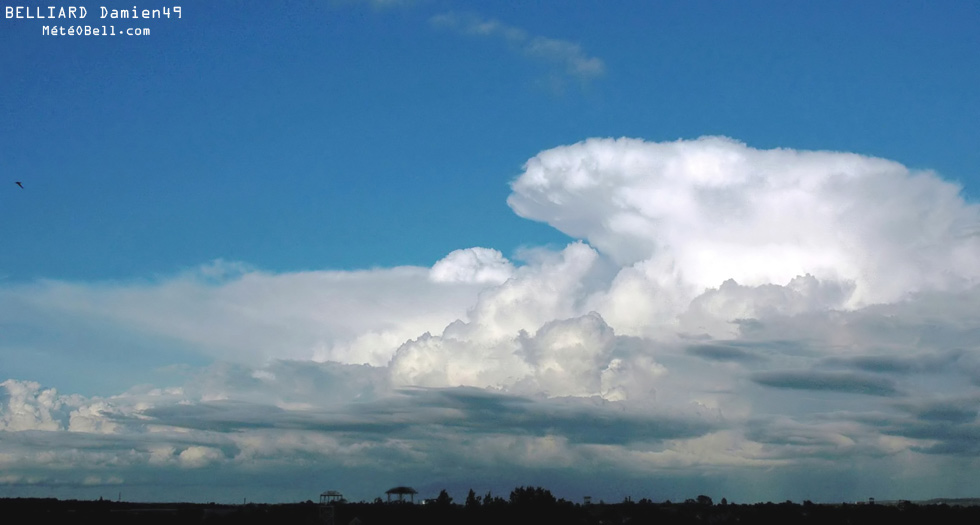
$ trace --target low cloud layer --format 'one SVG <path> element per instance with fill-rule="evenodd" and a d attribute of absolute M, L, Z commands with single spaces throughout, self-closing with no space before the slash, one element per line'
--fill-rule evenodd
<path fill-rule="evenodd" d="M 491 248 L 460 248 L 428 267 L 276 274 L 222 261 L 155 281 L 103 283 L 40 282 L 0 288 L 0 309 L 11 337 L 0 343 L 0 356 L 20 371 L 84 365 L 93 356 L 122 355 L 133 387 L 111 395 L 61 393 L 28 375 L 0 382 L 0 483 L 21 495 L 56 486 L 77 494 L 119 484 L 142 486 L 195 473 L 173 487 L 175 499 L 189 484 L 230 486 L 260 477 L 275 481 L 276 497 L 306 499 L 332 483 L 355 498 L 372 498 L 390 485 L 413 483 L 419 488 L 508 489 L 517 484 L 556 482 L 576 496 L 682 498 L 695 492 L 734 498 L 837 500 L 858 489 L 887 499 L 975 494 L 980 386 L 980 283 L 979 207 L 962 199 L 959 186 L 891 161 L 847 153 L 754 149 L 729 138 L 710 137 L 666 143 L 600 138 L 543 151 L 527 162 L 508 202 L 518 215 L 549 224 L 578 240 L 558 250 L 528 248 L 512 259 Z M 149 365 L 180 371 L 180 381 L 146 385 Z M 303 493 L 290 478 L 303 475 L 313 486 Z M 503 35 L 514 29 L 492 24 L 483 31 Z"/>

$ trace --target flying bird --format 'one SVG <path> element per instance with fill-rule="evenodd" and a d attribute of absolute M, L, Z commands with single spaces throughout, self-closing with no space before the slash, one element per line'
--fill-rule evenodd
<path fill-rule="evenodd" d="M 17 185 L 22 189 L 24 188 L 21 182 L 19 181 L 15 181 L 16 185 Z"/>

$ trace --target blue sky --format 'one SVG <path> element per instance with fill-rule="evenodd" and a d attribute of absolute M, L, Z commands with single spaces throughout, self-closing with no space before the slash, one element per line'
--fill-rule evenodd
<path fill-rule="evenodd" d="M 702 492 L 731 499 L 843 499 L 975 495 L 980 488 L 967 476 L 977 460 L 980 355 L 976 347 L 980 165 L 980 9 L 973 3 L 590 2 L 586 3 L 351 2 L 212 2 L 183 6 L 181 19 L 105 21 L 90 4 L 86 24 L 150 27 L 149 37 L 42 37 L 43 20 L 0 19 L 0 144 L 0 378 L 8 392 L 0 404 L 0 489 L 12 495 L 96 496 L 130 486 L 139 497 L 190 498 L 200 487 L 151 481 L 180 478 L 222 488 L 231 502 L 263 475 L 283 481 L 261 500 L 307 499 L 344 479 L 352 496 L 370 498 L 395 484 L 503 489 L 546 481 L 578 497 L 593 479 L 602 479 L 602 497 L 689 497 Z M 413 428 L 397 418 L 409 405 L 423 422 Z M 583 430 L 597 419 L 609 421 L 602 438 Z M 359 475 L 318 478 L 321 467 Z M 550 426 L 527 428 L 528 418 L 553 418 Z M 477 445 L 487 452 L 476 459 L 462 452 Z M 337 450 L 355 459 L 335 466 Z"/>
<path fill-rule="evenodd" d="M 508 253 L 520 245 L 565 240 L 550 231 L 514 217 L 504 202 L 522 163 L 542 149 L 595 136 L 667 140 L 721 134 L 755 146 L 839 150 L 892 158 L 912 167 L 933 169 L 969 187 L 980 160 L 973 138 L 978 134 L 976 7 L 966 2 L 935 6 L 846 5 L 781 6 L 745 3 L 626 3 L 619 5 L 532 6 L 480 13 L 475 5 L 427 3 L 376 10 L 364 5 L 306 2 L 284 7 L 238 2 L 191 7 L 182 19 L 151 22 L 151 38 L 40 39 L 38 21 L 5 20 L 4 37 L 13 52 L 4 57 L 4 171 L 34 187 L 30 197 L 5 191 L 4 206 L 15 220 L 5 221 L 3 270 L 8 279 L 140 277 L 148 272 L 166 273 L 216 258 L 243 260 L 267 269 L 361 268 L 375 265 L 430 264 L 459 246 L 492 246 Z M 448 12 L 493 18 L 535 36 L 565 40 L 605 64 L 602 75 L 578 79 L 553 60 L 527 56 L 501 38 L 468 36 L 432 25 L 430 18 Z"/>

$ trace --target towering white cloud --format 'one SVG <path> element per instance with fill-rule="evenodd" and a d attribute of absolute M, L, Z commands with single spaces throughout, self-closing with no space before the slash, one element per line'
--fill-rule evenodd
<path fill-rule="evenodd" d="M 526 163 L 524 173 L 514 182 L 509 204 L 520 216 L 545 222 L 574 237 L 583 239 L 630 270 L 620 277 L 629 290 L 641 285 L 685 289 L 688 299 L 731 278 L 744 285 L 785 284 L 795 277 L 810 274 L 821 280 L 852 281 L 856 287 L 848 305 L 893 301 L 915 291 L 959 288 L 980 281 L 980 240 L 973 234 L 980 223 L 980 207 L 963 201 L 958 186 L 927 172 L 914 172 L 895 162 L 846 153 L 755 149 L 725 137 L 706 138 L 658 144 L 635 139 L 594 139 L 541 152 Z"/>
<path fill-rule="evenodd" d="M 119 410 L 106 400 L 95 398 L 87 398 L 77 395 L 63 395 L 53 388 L 44 388 L 38 382 L 9 379 L 0 384 L 0 432 L 15 432 L 36 430 L 51 431 L 63 431 L 111 434 L 119 430 L 121 426 L 111 420 L 113 416 L 119 415 Z"/>
<path fill-rule="evenodd" d="M 404 345 L 394 355 L 390 364 L 392 376 L 398 384 L 412 384 L 428 386 L 452 386 L 507 387 L 534 375 L 535 363 L 522 357 L 524 345 L 528 340 L 527 332 L 534 333 L 551 321 L 581 315 L 581 304 L 585 296 L 583 281 L 595 264 L 597 253 L 582 243 L 573 243 L 559 253 L 542 254 L 538 260 L 515 271 L 510 279 L 499 285 L 485 289 L 467 315 L 467 321 L 461 319 L 447 326 L 438 337 L 427 334 Z M 598 394 L 598 388 L 589 392 Z M 434 270 L 446 260 L 437 264 Z"/>
<path fill-rule="evenodd" d="M 16 431 L 29 430 L 58 430 L 64 427 L 63 421 L 65 405 L 64 401 L 54 388 L 43 389 L 37 382 L 20 381 L 8 379 L 0 384 L 2 388 L 6 390 L 6 402 L 0 405 L 0 430 Z"/>
<path fill-rule="evenodd" d="M 455 250 L 434 265 L 430 271 L 430 277 L 434 282 L 492 283 L 499 284 L 510 278 L 514 271 L 513 265 L 497 250 L 476 247 L 467 249 Z"/>

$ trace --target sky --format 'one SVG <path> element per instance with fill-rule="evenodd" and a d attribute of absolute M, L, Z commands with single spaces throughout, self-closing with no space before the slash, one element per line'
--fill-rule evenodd
<path fill-rule="evenodd" d="M 0 7 L 0 245 L 0 497 L 112 498 L 142 501 L 304 501 L 334 489 L 355 500 L 372 500 L 394 485 L 412 485 L 426 498 L 445 488 L 461 502 L 469 488 L 505 496 L 515 486 L 540 485 L 565 498 L 679 500 L 703 494 L 735 502 L 976 497 L 980 490 L 980 121 L 980 6 L 975 2 L 459 2 L 447 0 L 196 1 L 160 19 L 102 18 L 102 8 L 131 10 L 133 3 L 81 1 L 86 19 L 18 18 L 17 5 Z M 106 26 L 107 36 L 44 36 L 44 26 Z"/>

